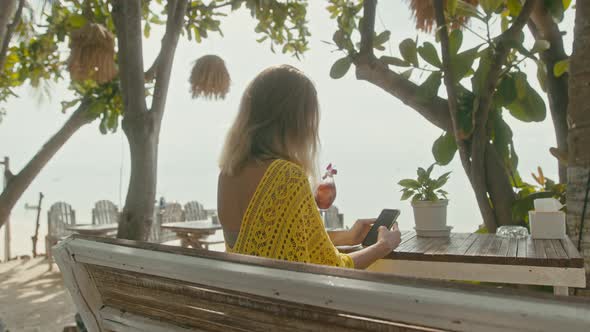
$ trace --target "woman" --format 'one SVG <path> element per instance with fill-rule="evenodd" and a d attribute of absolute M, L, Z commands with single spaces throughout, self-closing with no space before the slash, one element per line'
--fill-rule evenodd
<path fill-rule="evenodd" d="M 338 253 L 335 245 L 358 245 L 367 234 L 374 220 L 358 220 L 349 231 L 326 232 L 315 202 L 308 178 L 313 177 L 319 142 L 318 135 L 319 113 L 317 95 L 312 82 L 301 72 L 292 66 L 282 65 L 265 69 L 248 86 L 242 98 L 239 112 L 226 140 L 220 161 L 221 172 L 218 184 L 218 212 L 229 252 L 293 261 L 362 269 L 391 252 L 400 242 L 400 233 L 396 225 L 391 231 L 384 227 L 379 228 L 378 243 L 348 255 Z"/>

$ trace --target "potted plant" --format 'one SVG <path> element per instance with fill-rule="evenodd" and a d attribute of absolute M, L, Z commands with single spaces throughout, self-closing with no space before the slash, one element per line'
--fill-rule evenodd
<path fill-rule="evenodd" d="M 430 177 L 435 165 L 435 163 L 426 169 L 419 167 L 417 171 L 417 179 L 403 179 L 397 183 L 404 188 L 401 189 L 402 195 L 401 200 L 412 199 L 412 204 L 416 226 L 416 230 L 427 231 L 450 231 L 450 227 L 447 227 L 446 220 L 448 201 L 447 197 L 448 193 L 441 188 L 447 183 L 451 172 L 447 172 L 435 179 Z"/>

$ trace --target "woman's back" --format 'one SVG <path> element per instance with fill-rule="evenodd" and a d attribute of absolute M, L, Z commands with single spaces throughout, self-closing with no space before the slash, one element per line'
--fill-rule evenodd
<path fill-rule="evenodd" d="M 248 207 L 249 203 L 272 160 L 266 161 L 256 161 L 250 162 L 242 169 L 240 173 L 232 176 L 220 174 L 218 181 L 218 195 L 217 199 L 218 215 L 224 231 L 224 235 L 226 243 L 229 247 L 233 247 L 237 238 L 244 215 Z"/>
<path fill-rule="evenodd" d="M 227 240 L 226 249 L 231 252 L 285 260 L 346 267 L 353 267 L 352 259 L 348 256 L 338 253 L 328 236 L 314 201 L 309 182 L 304 171 L 300 166 L 285 160 L 277 159 L 266 165 L 266 169 L 260 174 L 264 166 L 249 167 L 234 176 L 221 175 L 218 198 L 219 202 L 219 217 Z M 241 184 L 245 185 L 242 189 L 232 188 Z M 257 184 L 253 185 L 255 179 L 259 179 Z"/>

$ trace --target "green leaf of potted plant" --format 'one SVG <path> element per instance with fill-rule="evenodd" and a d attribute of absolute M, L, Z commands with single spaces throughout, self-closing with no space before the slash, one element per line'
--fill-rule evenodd
<path fill-rule="evenodd" d="M 445 173 L 436 178 L 431 177 L 435 164 L 425 169 L 420 166 L 417 170 L 417 179 L 404 179 L 398 182 L 401 187 L 402 196 L 401 199 L 406 200 L 411 198 L 417 230 L 429 232 L 433 234 L 448 233 L 451 229 L 446 225 L 446 220 L 448 201 L 447 197 L 448 193 L 442 188 L 448 181 L 451 172 Z"/>

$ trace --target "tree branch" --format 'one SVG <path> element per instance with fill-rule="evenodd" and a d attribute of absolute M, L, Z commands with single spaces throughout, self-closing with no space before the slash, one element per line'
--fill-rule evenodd
<path fill-rule="evenodd" d="M 144 78 L 145 82 L 150 82 L 154 80 L 155 79 L 156 69 L 158 64 L 158 60 L 159 60 L 160 55 L 159 53 L 150 67 L 144 74 Z"/>
<path fill-rule="evenodd" d="M 125 108 L 126 117 L 132 115 L 136 116 L 144 113 L 147 109 L 145 101 L 145 94 L 142 47 L 141 12 L 141 0 L 114 0 L 113 5 L 112 14 L 116 29 L 119 53 L 118 59 L 119 63 L 122 92 Z"/>
<path fill-rule="evenodd" d="M 443 0 L 433 0 L 438 31 L 441 43 L 442 61 L 444 77 L 444 82 L 446 87 L 450 117 L 451 119 L 453 132 L 463 167 L 468 175 L 471 174 L 471 162 L 470 162 L 468 149 L 461 136 L 457 118 L 458 109 L 457 104 L 456 80 L 455 75 L 451 67 L 451 55 L 449 49 L 449 34 L 444 11 L 444 4 Z"/>
<path fill-rule="evenodd" d="M 152 102 L 151 111 L 157 115 L 158 119 L 162 118 L 166 102 L 169 85 L 171 70 L 174 58 L 175 51 L 177 47 L 179 36 L 184 20 L 184 16 L 186 12 L 187 0 L 171 0 L 168 4 L 169 8 L 165 34 L 162 40 L 162 46 L 157 59 L 156 74 L 156 79 L 153 98 Z M 160 121 L 156 122 L 159 126 Z"/>
<path fill-rule="evenodd" d="M 372 57 L 374 56 L 373 49 L 373 41 L 375 20 L 377 1 L 375 0 L 366 0 L 363 4 L 363 24 L 359 27 L 361 35 L 360 55 Z"/>
<path fill-rule="evenodd" d="M 447 101 L 439 97 L 435 97 L 430 100 L 425 100 L 417 95 L 418 86 L 407 79 L 389 69 L 387 65 L 376 59 L 373 53 L 373 39 L 376 7 L 377 3 L 376 0 L 365 0 L 363 10 L 363 24 L 360 28 L 361 40 L 361 52 L 353 56 L 353 60 L 356 68 L 356 77 L 360 80 L 365 80 L 380 87 L 406 104 L 414 109 L 434 125 L 446 131 L 452 130 Z"/>
<path fill-rule="evenodd" d="M 13 34 L 21 19 L 22 13 L 23 8 L 26 0 L 19 0 L 19 3 L 13 19 L 12 23 L 8 25 L 4 38 L 2 42 L 2 46 L 0 50 L 0 72 L 4 71 L 4 66 L 9 45 L 12 38 L 12 34 Z"/>
<path fill-rule="evenodd" d="M 52 158 L 63 146 L 71 136 L 75 133 L 83 126 L 91 122 L 95 119 L 86 113 L 90 104 L 85 98 L 80 104 L 78 108 L 63 125 L 41 148 L 21 170 L 18 174 L 12 175 L 5 188 L 0 195 L 0 227 L 4 224 L 13 207 L 25 191 L 36 177 Z"/>
<path fill-rule="evenodd" d="M 569 74 L 565 73 L 559 77 L 553 76 L 553 69 L 556 63 L 568 58 L 564 48 L 563 37 L 560 30 L 543 2 L 539 2 L 531 14 L 528 24 L 529 29 L 533 35 L 537 40 L 547 40 L 550 44 L 550 48 L 540 53 L 540 57 L 546 69 L 547 74 L 546 79 L 546 87 L 550 110 L 555 132 L 558 154 L 567 154 L 568 148 L 568 141 L 567 110 L 569 102 Z M 567 167 L 561 160 L 558 164 L 560 184 L 567 182 Z"/>
<path fill-rule="evenodd" d="M 519 15 L 515 20 L 512 26 L 500 35 L 497 39 L 497 44 L 495 48 L 487 76 L 483 86 L 479 87 L 479 94 L 477 97 L 479 101 L 475 116 L 473 137 L 471 147 L 471 158 L 472 162 L 471 173 L 472 185 L 476 193 L 476 198 L 487 228 L 489 232 L 494 232 L 498 224 L 495 213 L 489 203 L 489 199 L 487 195 L 488 189 L 488 185 L 486 181 L 485 164 L 486 149 L 488 145 L 487 123 L 492 102 L 492 97 L 497 85 L 499 76 L 502 68 L 511 49 L 508 45 L 508 42 L 516 38 L 528 20 L 535 5 L 537 0 L 527 0 Z"/>
<path fill-rule="evenodd" d="M 426 100 L 418 95 L 419 87 L 412 82 L 398 74 L 388 69 L 387 65 L 375 59 L 371 64 L 366 57 L 356 57 L 355 63 L 357 79 L 367 81 L 381 88 L 401 101 L 412 108 L 434 125 L 445 131 L 453 131 L 448 109 L 448 102 L 444 99 L 437 96 L 429 100 Z"/>

